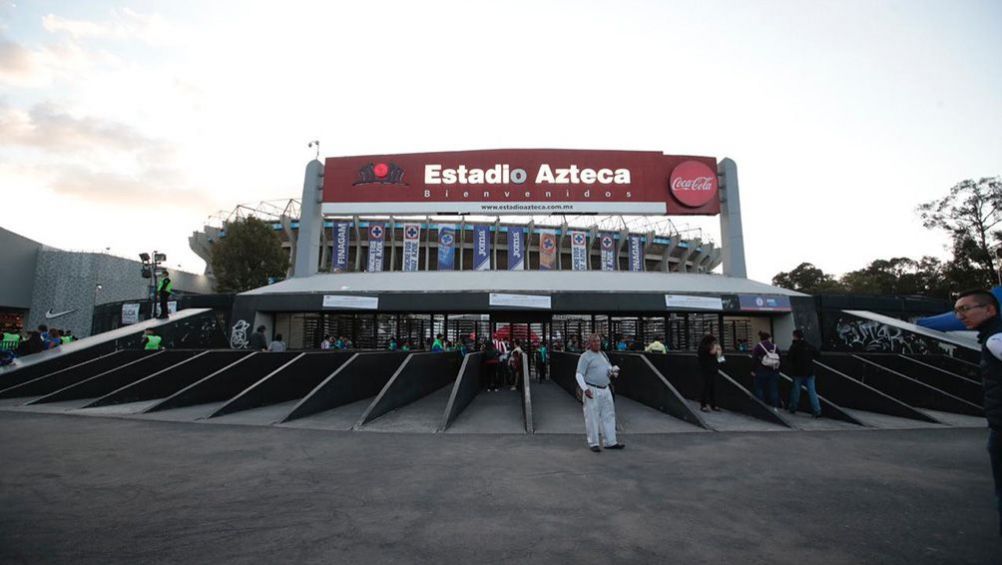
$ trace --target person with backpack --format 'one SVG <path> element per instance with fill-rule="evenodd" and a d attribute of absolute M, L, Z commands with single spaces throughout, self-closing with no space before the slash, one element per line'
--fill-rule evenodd
<path fill-rule="evenodd" d="M 793 341 L 788 352 L 789 372 L 794 382 L 791 390 L 788 407 L 791 414 L 795 414 L 799 405 L 801 386 L 806 387 L 813 417 L 818 419 L 821 414 L 821 409 L 815 386 L 814 366 L 814 360 L 818 358 L 818 350 L 804 339 L 804 333 L 798 329 L 793 331 Z"/>
<path fill-rule="evenodd" d="M 759 335 L 760 341 L 753 350 L 754 368 L 753 372 L 754 380 L 754 394 L 760 400 L 777 411 L 780 407 L 779 400 L 778 386 L 780 363 L 779 349 L 771 340 L 771 334 L 760 330 Z"/>

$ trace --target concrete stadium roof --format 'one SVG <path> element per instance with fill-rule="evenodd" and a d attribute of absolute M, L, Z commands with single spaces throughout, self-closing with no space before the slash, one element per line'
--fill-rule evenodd
<path fill-rule="evenodd" d="M 652 292 L 718 294 L 761 294 L 795 296 L 808 296 L 801 293 L 746 279 L 709 274 L 681 273 L 574 271 L 455 271 L 450 272 L 420 271 L 416 272 L 400 272 L 321 274 L 300 278 L 294 278 L 242 293 L 244 295 L 262 295 L 286 293 L 401 292 L 530 292 L 543 293 L 566 292 Z"/>

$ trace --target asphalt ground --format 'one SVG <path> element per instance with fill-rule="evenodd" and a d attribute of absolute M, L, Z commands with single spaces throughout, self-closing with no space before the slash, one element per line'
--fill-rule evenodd
<path fill-rule="evenodd" d="M 372 433 L 107 418 L 0 411 L 0 562 L 7 563 L 554 563 L 879 563 L 883 564 L 1000 563 L 1002 559 L 983 429 L 930 429 L 790 432 L 624 434 L 625 451 L 588 452 L 583 434 L 496 435 Z"/>

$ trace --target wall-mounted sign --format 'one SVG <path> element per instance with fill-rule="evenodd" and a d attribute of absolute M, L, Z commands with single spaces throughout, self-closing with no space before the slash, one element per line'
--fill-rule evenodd
<path fill-rule="evenodd" d="M 683 295 L 665 295 L 665 300 L 666 308 L 670 310 L 702 310 L 723 311 L 723 300 L 719 297 L 714 297 Z"/>
<path fill-rule="evenodd" d="M 605 213 L 624 214 L 717 215 L 721 209 L 716 194 L 716 158 L 710 157 L 669 156 L 659 152 L 512 149 L 327 158 L 325 164 L 322 212 L 333 215 L 368 214 L 459 213 L 506 215 Z"/>
<path fill-rule="evenodd" d="M 739 302 L 741 311 L 762 311 L 785 312 L 790 312 L 792 309 L 790 300 L 788 296 L 745 295 L 739 295 Z"/>
<path fill-rule="evenodd" d="M 543 309 L 551 309 L 551 296 L 496 293 L 490 293 L 489 300 L 490 307 L 513 307 Z"/>
<path fill-rule="evenodd" d="M 353 296 L 349 295 L 324 295 L 323 300 L 323 308 L 354 309 L 360 309 L 373 310 L 378 309 L 378 297 Z"/>
<path fill-rule="evenodd" d="M 123 304 L 122 306 L 121 321 L 122 325 L 129 325 L 138 323 L 139 317 L 140 305 L 137 303 L 132 303 L 128 304 Z"/>

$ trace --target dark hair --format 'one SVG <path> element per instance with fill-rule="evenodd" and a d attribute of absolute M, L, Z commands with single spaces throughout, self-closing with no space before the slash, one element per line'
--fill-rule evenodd
<path fill-rule="evenodd" d="M 1000 306 L 999 301 L 996 296 L 989 291 L 982 289 L 968 289 L 958 294 L 957 298 L 958 300 L 965 297 L 972 296 L 979 298 L 995 308 L 996 315 L 1000 314 Z"/>
<path fill-rule="evenodd" d="M 264 332 L 266 328 L 265 327 L 264 325 L 261 325 L 257 327 L 256 331 L 259 332 Z"/>
<path fill-rule="evenodd" d="M 793 332 L 793 337 L 797 338 L 798 339 L 803 339 L 804 335 L 803 331 L 799 329 L 795 329 Z"/>
<path fill-rule="evenodd" d="M 701 340 L 699 347 L 701 349 L 705 347 L 708 347 L 717 341 L 717 339 L 713 334 L 707 333 Z"/>
<path fill-rule="evenodd" d="M 48 330 L 48 326 L 44 324 L 40 324 L 38 327 L 39 332 L 47 332 Z"/>
<path fill-rule="evenodd" d="M 760 340 L 766 340 L 771 338 L 771 334 L 768 332 L 763 331 L 759 331 L 758 334 Z"/>
<path fill-rule="evenodd" d="M 280 333 L 276 333 L 275 336 L 274 340 L 277 341 L 281 341 L 282 339 L 282 334 Z"/>

